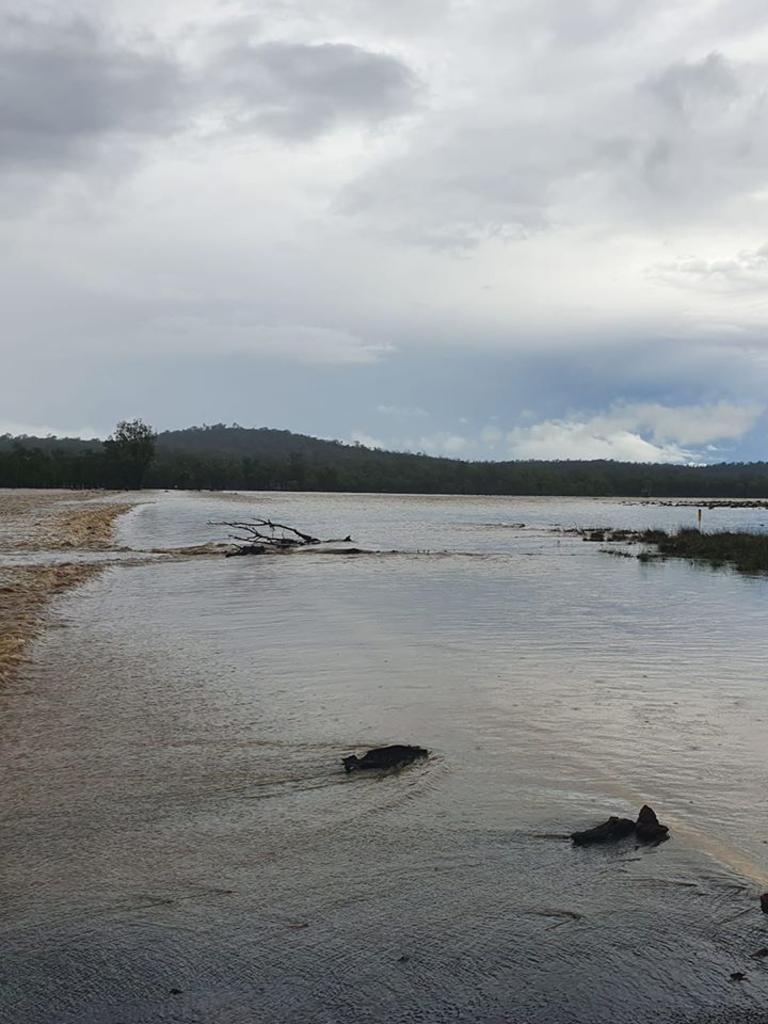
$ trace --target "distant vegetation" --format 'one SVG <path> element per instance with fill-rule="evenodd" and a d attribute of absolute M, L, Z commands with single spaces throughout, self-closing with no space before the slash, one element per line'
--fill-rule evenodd
<path fill-rule="evenodd" d="M 140 489 L 156 456 L 156 435 L 150 426 L 138 420 L 118 422 L 113 433 L 105 441 L 50 437 L 42 438 L 0 435 L 0 487 L 88 487 L 122 489 Z"/>
<path fill-rule="evenodd" d="M 193 489 L 304 490 L 366 492 L 522 495 L 764 498 L 768 496 L 768 463 L 727 464 L 699 467 L 595 461 L 536 461 L 470 462 L 415 454 L 388 452 L 277 430 L 218 425 L 155 433 L 140 421 L 120 424 L 109 441 L 0 436 L 0 487 L 148 487 Z"/>
<path fill-rule="evenodd" d="M 642 543 L 655 545 L 660 556 L 678 557 L 710 564 L 715 567 L 730 565 L 742 572 L 768 572 L 768 534 L 721 531 L 706 533 L 693 529 L 682 529 L 675 533 L 653 530 L 637 536 Z"/>

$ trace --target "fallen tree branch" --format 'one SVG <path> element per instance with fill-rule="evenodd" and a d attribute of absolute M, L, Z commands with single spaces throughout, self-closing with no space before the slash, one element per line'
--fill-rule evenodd
<path fill-rule="evenodd" d="M 251 554 L 262 554 L 268 551 L 284 551 L 327 543 L 351 543 L 351 536 L 322 540 L 285 524 L 274 522 L 266 518 L 254 518 L 246 521 L 209 521 L 208 525 L 224 526 L 238 532 L 228 534 L 229 539 L 237 543 L 237 547 L 233 551 L 227 552 L 227 556 Z"/>

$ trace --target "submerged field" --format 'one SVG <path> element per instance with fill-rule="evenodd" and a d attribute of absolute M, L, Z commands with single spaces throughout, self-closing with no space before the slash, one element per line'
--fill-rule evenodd
<path fill-rule="evenodd" d="M 711 574 L 679 560 L 650 564 L 611 558 L 567 531 L 608 523 L 618 528 L 674 530 L 691 522 L 696 510 L 586 501 L 356 496 L 151 494 L 120 520 L 111 544 L 139 557 L 151 549 L 203 545 L 221 537 L 208 520 L 240 518 L 252 508 L 326 537 L 350 534 L 361 548 L 398 553 L 330 560 L 314 553 L 228 560 L 218 557 L 109 565 L 55 600 L 50 624 L 2 689 L 5 759 L 0 811 L 9 823 L 1 882 L 3 950 L 0 1021 L 18 1024 L 178 1022 L 457 1021 L 585 1024 L 595 1022 L 760 1020 L 768 994 L 768 962 L 755 955 L 768 941 L 756 896 L 768 888 L 765 621 L 768 581 L 731 573 Z M 633 815 L 647 800 L 671 828 L 672 840 L 656 848 L 573 849 L 566 835 L 614 814 Z M 388 776 L 344 775 L 341 756 L 386 741 L 422 744 L 432 752 L 428 762 Z M 727 529 L 763 529 L 764 509 L 712 511 Z M 5 548 L 5 565 L 28 555 Z"/>

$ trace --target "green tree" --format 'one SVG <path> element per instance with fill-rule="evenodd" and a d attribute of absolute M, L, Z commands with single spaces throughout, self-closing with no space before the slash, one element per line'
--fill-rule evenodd
<path fill-rule="evenodd" d="M 156 434 L 152 428 L 140 419 L 129 421 L 120 421 L 111 435 L 104 443 L 105 453 L 114 475 L 114 481 L 118 486 L 130 489 L 140 489 L 147 471 L 155 455 Z"/>

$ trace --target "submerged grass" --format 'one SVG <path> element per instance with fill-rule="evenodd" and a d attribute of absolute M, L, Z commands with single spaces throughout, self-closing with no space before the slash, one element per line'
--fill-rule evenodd
<path fill-rule="evenodd" d="M 636 539 L 642 543 L 656 546 L 659 556 L 668 557 L 678 557 L 709 564 L 715 567 L 729 565 L 743 572 L 768 572 L 768 534 L 746 532 L 718 531 L 710 533 L 703 533 L 696 529 L 686 528 L 673 533 L 660 530 L 650 530 L 637 534 Z M 654 556 L 647 554 L 638 557 L 647 559 Z"/>

